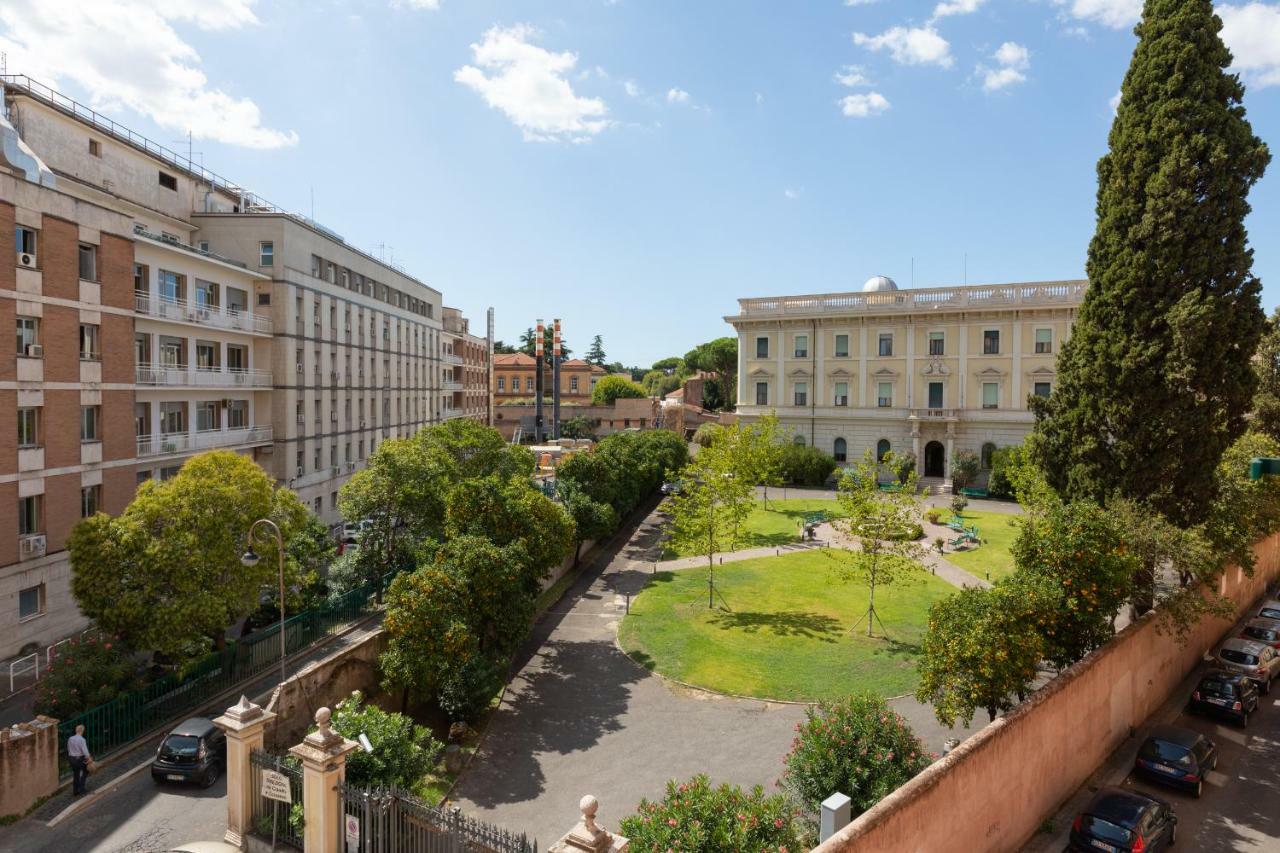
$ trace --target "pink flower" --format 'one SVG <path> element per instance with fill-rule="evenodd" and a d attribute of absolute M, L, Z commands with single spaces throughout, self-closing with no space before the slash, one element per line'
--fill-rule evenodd
<path fill-rule="evenodd" d="M 673 818 L 669 818 L 667 822 L 669 826 L 673 827 L 677 826 L 677 821 Z"/>
<path fill-rule="evenodd" d="M 784 823 L 779 817 L 778 819 L 775 819 L 774 824 L 775 828 L 781 829 Z"/>

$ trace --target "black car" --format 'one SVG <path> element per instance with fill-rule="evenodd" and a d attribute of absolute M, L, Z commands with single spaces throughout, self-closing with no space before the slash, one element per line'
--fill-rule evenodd
<path fill-rule="evenodd" d="M 1257 709 L 1259 702 L 1259 692 L 1255 683 L 1243 674 L 1215 671 L 1203 677 L 1192 694 L 1189 706 L 1192 711 L 1202 711 L 1235 719 L 1243 726 L 1247 726 L 1250 714 Z"/>
<path fill-rule="evenodd" d="M 161 743 L 151 767 L 153 781 L 198 782 L 205 787 L 211 786 L 217 779 L 225 762 L 226 754 L 226 735 L 208 719 L 198 717 L 189 719 L 174 728 Z"/>
<path fill-rule="evenodd" d="M 1170 726 L 1157 726 L 1140 747 L 1135 763 L 1135 770 L 1145 776 L 1166 785 L 1190 791 L 1197 797 L 1201 795 L 1205 778 L 1208 772 L 1216 768 L 1218 756 L 1214 742 L 1191 730 Z"/>
<path fill-rule="evenodd" d="M 1114 788 L 1102 788 L 1075 820 L 1071 830 L 1069 851 L 1085 851 L 1109 853 L 1157 853 L 1171 847 L 1176 839 L 1177 817 L 1168 803 L 1137 791 Z"/>

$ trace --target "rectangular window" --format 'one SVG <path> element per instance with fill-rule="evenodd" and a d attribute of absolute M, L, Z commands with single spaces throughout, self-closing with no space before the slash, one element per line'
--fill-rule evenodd
<path fill-rule="evenodd" d="M 756 358 L 761 359 L 769 357 L 769 341 L 768 337 L 757 337 L 756 342 Z"/>
<path fill-rule="evenodd" d="M 248 347 L 241 345 L 228 344 L 226 347 L 226 365 L 228 369 L 233 372 L 242 372 L 248 370 Z"/>
<path fill-rule="evenodd" d="M 837 334 L 835 337 L 834 356 L 840 358 L 848 357 L 849 353 L 849 335 L 845 334 Z"/>
<path fill-rule="evenodd" d="M 305 472 L 304 463 L 304 450 L 299 448 L 296 452 L 296 457 L 295 461 L 296 465 L 296 471 L 297 475 L 301 475 Z"/>
<path fill-rule="evenodd" d="M 94 515 L 98 512 L 101 505 L 101 485 L 94 485 L 81 488 L 81 518 L 88 518 Z"/>
<path fill-rule="evenodd" d="M 1047 382 L 1035 382 L 1033 385 L 1033 392 L 1035 396 L 1043 398 L 1049 398 L 1051 393 L 1051 383 Z"/>
<path fill-rule="evenodd" d="M 880 333 L 878 337 L 878 355 L 881 357 L 891 357 L 893 354 L 893 337 L 892 333 Z"/>
<path fill-rule="evenodd" d="M 985 330 L 983 334 L 983 355 L 995 355 L 999 354 L 1000 348 L 1000 334 L 998 330 Z"/>
<path fill-rule="evenodd" d="M 97 281 L 96 264 L 96 256 L 97 248 L 92 245 L 91 244 L 79 244 L 79 279 L 86 281 Z"/>
<path fill-rule="evenodd" d="M 171 402 L 160 402 L 160 426 L 162 434 L 180 434 L 186 432 L 186 424 L 184 404 L 180 402 L 175 401 Z"/>
<path fill-rule="evenodd" d="M 206 341 L 196 341 L 197 369 L 205 371 L 217 371 L 219 368 L 219 345 L 215 343 Z"/>
<path fill-rule="evenodd" d="M 80 360 L 97 361 L 101 359 L 101 351 L 99 347 L 99 337 L 100 327 L 96 324 L 89 324 L 81 323 L 79 327 L 80 353 Z"/>
<path fill-rule="evenodd" d="M 42 494 L 19 498 L 19 536 L 38 534 L 43 531 L 42 516 Z"/>
<path fill-rule="evenodd" d="M 29 588 L 21 589 L 19 596 L 19 622 L 36 617 L 42 614 L 45 608 L 45 587 L 43 583 Z"/>
<path fill-rule="evenodd" d="M 998 383 L 992 382 L 984 382 L 982 385 L 982 405 L 984 409 L 994 409 L 998 408 L 999 398 L 999 387 Z"/>
<path fill-rule="evenodd" d="M 944 355 L 945 348 L 944 343 L 944 332 L 930 332 L 928 335 L 928 354 L 932 356 L 939 356 Z"/>
<path fill-rule="evenodd" d="M 159 295 L 162 300 L 173 302 L 185 299 L 185 276 L 162 269 L 158 271 Z"/>
<path fill-rule="evenodd" d="M 149 294 L 149 267 L 143 264 L 135 263 L 133 267 L 133 273 L 134 289 L 136 294 L 145 295 Z"/>
<path fill-rule="evenodd" d="M 17 433 L 17 440 L 19 448 L 33 448 L 39 446 L 39 409 L 35 407 L 26 407 L 17 409 L 18 424 Z"/>
<path fill-rule="evenodd" d="M 808 358 L 808 335 L 795 335 L 794 358 Z"/>
<path fill-rule="evenodd" d="M 228 400 L 226 409 L 227 417 L 227 427 L 230 429 L 243 429 L 249 426 L 247 413 L 248 411 L 248 400 Z"/>
<path fill-rule="evenodd" d="M 794 406 L 807 406 L 807 382 L 797 382 L 794 386 Z"/>
<path fill-rule="evenodd" d="M 139 438 L 146 437 L 150 437 L 151 433 L 150 422 L 150 406 L 146 403 L 135 403 L 135 436 Z"/>
<path fill-rule="evenodd" d="M 100 406 L 81 406 L 80 429 L 80 441 L 85 442 L 101 441 L 100 426 Z"/>
<path fill-rule="evenodd" d="M 838 407 L 843 407 L 848 406 L 848 382 L 835 382 L 834 405 Z"/>
<path fill-rule="evenodd" d="M 498 377 L 497 382 L 497 392 L 501 393 L 505 392 L 505 377 Z"/>
<path fill-rule="evenodd" d="M 939 382 L 930 382 L 928 385 L 928 409 L 942 409 L 944 400 L 943 383 Z"/>
<path fill-rule="evenodd" d="M 88 142 L 89 153 L 95 157 L 101 157 L 101 145 L 99 141 L 94 139 L 89 139 Z"/>
<path fill-rule="evenodd" d="M 893 407 L 893 382 L 878 382 L 877 403 L 878 407 Z"/>
<path fill-rule="evenodd" d="M 179 369 L 186 367 L 186 343 L 185 339 L 161 337 L 159 341 L 160 363 L 165 367 Z"/>
<path fill-rule="evenodd" d="M 177 190 L 177 180 L 175 176 L 160 171 L 158 174 L 158 181 L 159 185 L 167 189 L 175 191 Z"/>
<path fill-rule="evenodd" d="M 259 245 L 259 266 L 264 267 L 269 267 L 274 265 L 274 247 L 272 241 L 261 241 Z"/>
<path fill-rule="evenodd" d="M 579 379 L 576 375 L 570 378 L 570 393 L 577 394 L 579 389 Z"/>
<path fill-rule="evenodd" d="M 196 306 L 203 309 L 216 309 L 220 304 L 218 284 L 202 280 L 196 279 L 194 284 L 195 294 L 194 292 Z"/>
<path fill-rule="evenodd" d="M 1048 354 L 1052 353 L 1052 329 L 1046 328 L 1035 330 L 1035 354 Z"/>
<path fill-rule="evenodd" d="M 768 405 L 768 382 L 758 382 L 756 385 L 756 405 Z"/>
<path fill-rule="evenodd" d="M 21 226 L 16 226 L 15 234 L 16 238 L 15 243 L 16 251 L 19 256 L 24 255 L 32 256 L 31 264 L 34 264 L 34 258 L 37 252 L 38 232 L 33 229 Z M 26 261 L 22 261 L 23 265 L 27 265 Z"/>
<path fill-rule="evenodd" d="M 533 377 L 526 377 L 526 391 L 533 392 L 535 383 Z"/>
<path fill-rule="evenodd" d="M 33 350 L 39 343 L 39 318 L 18 316 L 16 320 L 17 354 L 23 356 L 34 356 L 38 354 L 38 350 Z"/>
<path fill-rule="evenodd" d="M 219 419 L 219 405 L 217 401 L 200 401 L 196 403 L 197 431 L 201 432 L 218 430 L 220 426 Z"/>

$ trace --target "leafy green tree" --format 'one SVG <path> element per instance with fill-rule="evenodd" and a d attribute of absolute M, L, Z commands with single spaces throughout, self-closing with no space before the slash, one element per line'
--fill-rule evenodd
<path fill-rule="evenodd" d="M 459 480 L 496 475 L 505 478 L 532 476 L 535 466 L 533 454 L 528 448 L 509 444 L 496 429 L 467 418 L 457 418 L 422 429 L 412 439 L 427 449 L 439 448 L 451 456 L 456 466 L 453 477 Z"/>
<path fill-rule="evenodd" d="M 602 336 L 597 334 L 593 338 L 590 346 L 584 360 L 589 363 L 600 367 L 604 367 L 606 360 L 606 355 L 603 347 Z"/>
<path fill-rule="evenodd" d="M 782 485 L 782 460 L 785 447 L 791 444 L 789 434 L 781 426 L 776 413 L 770 412 L 750 424 L 736 427 L 739 433 L 739 439 L 736 443 L 739 453 L 738 469 L 741 475 L 757 486 L 763 487 L 763 504 L 768 507 L 768 487 Z M 724 435 L 733 435 L 731 430 Z"/>
<path fill-rule="evenodd" d="M 689 371 L 698 370 L 716 373 L 720 378 L 719 389 L 723 399 L 722 404 L 724 408 L 729 409 L 736 403 L 736 380 L 738 356 L 738 341 L 736 337 L 723 337 L 699 345 L 685 355 L 684 362 Z M 719 408 L 707 404 L 708 409 Z"/>
<path fill-rule="evenodd" d="M 432 736 L 429 730 L 403 714 L 384 711 L 375 704 L 366 704 L 359 690 L 334 706 L 331 720 L 333 730 L 351 740 L 357 740 L 361 734 L 365 735 L 373 748 L 371 753 L 359 748 L 348 755 L 345 770 L 347 784 L 367 788 L 395 786 L 406 790 L 413 789 L 432 768 L 444 745 Z"/>
<path fill-rule="evenodd" d="M 1014 486 L 1011 475 L 1014 468 L 1020 465 L 1027 464 L 1025 446 L 1022 444 L 997 448 L 992 454 L 991 465 L 987 488 L 989 495 L 993 497 L 1011 498 L 1015 497 Z"/>
<path fill-rule="evenodd" d="M 254 610 L 264 589 L 277 584 L 276 561 L 264 559 L 253 569 L 240 564 L 249 528 L 256 519 L 268 517 L 279 525 L 287 545 L 310 515 L 292 491 L 276 488 L 268 475 L 249 458 L 229 451 L 211 451 L 190 458 L 171 480 L 143 482 L 131 504 L 117 517 L 97 514 L 74 527 L 67 544 L 72 566 L 72 590 L 82 613 L 108 634 L 119 635 L 126 646 L 139 650 L 154 650 L 179 660 L 205 652 L 210 639 L 221 648 L 227 627 Z"/>
<path fill-rule="evenodd" d="M 642 799 L 636 814 L 622 818 L 620 830 L 636 851 L 682 850 L 697 853 L 737 853 L 741 851 L 801 851 L 811 846 L 791 803 L 781 794 L 766 795 L 759 784 L 748 792 L 726 783 L 714 788 L 706 775 L 700 774 L 683 783 L 668 781 L 664 798 L 658 801 Z"/>
<path fill-rule="evenodd" d="M 446 543 L 463 536 L 481 537 L 499 546 L 521 545 L 523 565 L 528 571 L 529 594 L 536 595 L 539 581 L 568 556 L 573 543 L 573 522 L 563 508 L 547 497 L 524 478 L 503 479 L 495 475 L 489 477 L 465 480 L 457 484 L 449 494 L 445 532 Z"/>
<path fill-rule="evenodd" d="M 406 704 L 410 693 L 426 698 L 435 698 L 449 681 L 472 661 L 480 657 L 479 640 L 473 629 L 470 617 L 468 579 L 455 574 L 447 568 L 428 564 L 413 571 L 397 575 L 388 589 L 384 625 L 387 636 L 387 649 L 380 655 L 379 664 L 386 687 L 403 689 Z"/>
<path fill-rule="evenodd" d="M 563 422 L 561 428 L 561 436 L 567 438 L 595 438 L 595 424 L 593 419 L 585 416 L 575 416 Z"/>
<path fill-rule="evenodd" d="M 1051 624 L 1044 626 L 1045 658 L 1061 669 L 1081 659 L 1089 652 L 1105 643 L 1114 634 L 1113 619 L 1130 595 L 1133 579 L 1139 568 L 1139 562 L 1126 544 L 1124 533 L 1115 515 L 1086 500 L 1069 503 L 1056 503 L 1037 513 L 1026 516 L 1012 549 L 1017 572 L 1048 581 L 1061 593 L 1061 602 Z"/>
<path fill-rule="evenodd" d="M 713 422 L 707 422 L 700 425 L 695 431 L 693 438 L 694 443 L 702 447 L 710 447 L 714 442 L 718 433 L 725 429 L 721 424 Z"/>
<path fill-rule="evenodd" d="M 980 469 L 980 460 L 977 454 L 968 450 L 962 450 L 955 453 L 952 462 L 952 469 L 951 473 L 953 490 L 958 493 L 961 489 L 967 488 L 973 484 L 977 477 Z"/>
<path fill-rule="evenodd" d="M 913 580 L 923 569 L 918 561 L 924 553 L 918 541 L 922 508 L 917 475 L 912 470 L 904 484 L 893 490 L 881 490 L 877 484 L 880 465 L 872 451 L 868 450 L 861 461 L 847 468 L 839 481 L 837 498 L 843 515 L 832 523 L 839 532 L 860 542 L 861 552 L 854 552 L 841 548 L 824 551 L 835 561 L 840 578 L 866 585 L 869 593 L 868 609 L 865 615 L 867 637 L 873 636 L 874 622 L 880 622 L 875 607 L 875 595 L 879 588 Z M 882 462 L 893 470 L 895 461 L 891 451 Z"/>
<path fill-rule="evenodd" d="M 781 455 L 782 480 L 791 484 L 816 487 L 824 485 L 837 466 L 833 457 L 812 446 L 790 444 L 784 446 Z"/>
<path fill-rule="evenodd" d="M 618 517 L 611 506 L 594 500 L 573 485 L 566 488 L 562 484 L 561 491 L 561 498 L 565 509 L 574 521 L 574 568 L 578 566 L 582 544 L 587 541 L 599 542 L 612 534 L 618 527 Z"/>
<path fill-rule="evenodd" d="M 111 637 L 90 635 L 82 637 L 73 637 L 60 646 L 51 666 L 34 686 L 34 712 L 64 720 L 111 701 L 121 694 L 141 686 L 142 682 L 138 666 L 127 650 Z"/>
<path fill-rule="evenodd" d="M 1248 191 L 1265 171 L 1271 154 L 1246 121 L 1240 77 L 1226 72 L 1233 59 L 1219 36 L 1222 25 L 1209 0 L 1146 0 L 1136 45 L 1109 140 L 1110 150 L 1098 163 L 1097 227 L 1087 255 L 1089 285 L 1072 332 L 1058 357 L 1058 383 L 1049 399 L 1032 398 L 1041 442 L 1035 446 L 1048 481 L 1066 498 L 1104 502 L 1114 495 L 1147 501 L 1174 524 L 1188 527 L 1205 519 L 1213 498 L 1214 471 L 1224 451 L 1242 432 L 1258 380 L 1250 363 L 1265 325 L 1245 227 Z"/>
<path fill-rule="evenodd" d="M 1248 432 L 1235 442 L 1224 454 L 1215 473 L 1215 498 L 1205 525 L 1205 535 L 1226 564 L 1235 563 L 1251 573 L 1255 564 L 1254 543 L 1280 528 L 1280 477 L 1263 477 L 1256 481 L 1249 480 L 1247 474 L 1249 462 L 1252 458 L 1280 456 L 1280 442 L 1260 432 Z"/>
<path fill-rule="evenodd" d="M 528 327 L 526 331 L 520 335 L 519 351 L 531 356 L 536 356 L 536 341 L 537 335 L 535 327 Z M 544 355 L 548 366 L 553 355 L 554 331 L 552 325 L 548 323 L 544 328 Z M 570 357 L 572 351 L 562 336 L 561 345 L 561 356 L 566 359 Z"/>
<path fill-rule="evenodd" d="M 495 340 L 493 343 L 493 354 L 513 354 L 517 352 L 517 349 L 501 340 Z"/>
<path fill-rule="evenodd" d="M 1000 582 L 992 589 L 968 587 L 932 605 L 919 663 L 920 681 L 916 694 L 917 701 L 932 703 L 937 720 L 949 728 L 961 721 L 967 728 L 977 709 L 985 709 L 993 722 L 998 712 L 1008 710 L 1029 691 L 1046 648 L 1041 624 L 1059 604 L 1057 589 L 1043 580 L 1021 579 L 1017 582 Z"/>
<path fill-rule="evenodd" d="M 1280 309 L 1277 309 L 1268 320 L 1253 362 L 1258 382 L 1258 386 L 1253 405 L 1254 416 L 1250 428 L 1263 433 L 1280 442 Z"/>
<path fill-rule="evenodd" d="M 640 383 L 647 396 L 653 396 L 662 397 L 676 390 L 681 387 L 682 381 L 678 376 L 658 370 L 652 370 L 645 373 Z"/>
<path fill-rule="evenodd" d="M 592 396 L 592 404 L 598 406 L 611 406 L 618 398 L 643 398 L 647 396 L 645 390 L 641 385 L 622 376 L 610 375 L 601 378 L 596 384 Z"/>
<path fill-rule="evenodd" d="M 686 463 L 688 452 L 684 441 L 674 433 L 666 430 L 649 430 L 636 433 L 618 433 L 606 437 L 588 452 L 575 454 L 557 467 L 557 480 L 562 484 L 571 484 L 594 500 L 611 506 L 620 520 L 628 516 L 657 490 L 662 483 Z"/>
<path fill-rule="evenodd" d="M 669 530 L 674 544 L 680 549 L 707 557 L 709 574 L 708 607 L 714 606 L 714 554 L 733 550 L 737 544 L 738 530 L 750 509 L 753 484 L 734 473 L 726 454 L 717 452 L 719 444 L 699 454 L 685 469 L 681 476 L 683 487 L 671 500 Z"/>
<path fill-rule="evenodd" d="M 670 374 L 673 373 L 679 373 L 685 367 L 684 360 L 674 356 L 658 360 L 652 364 L 651 370 L 660 371 Z"/>

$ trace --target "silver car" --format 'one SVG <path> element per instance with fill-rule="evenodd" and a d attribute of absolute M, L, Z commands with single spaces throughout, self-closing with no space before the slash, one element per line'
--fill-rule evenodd
<path fill-rule="evenodd" d="M 1272 681 L 1280 668 L 1280 658 L 1276 654 L 1276 650 L 1269 645 L 1242 638 L 1232 638 L 1225 641 L 1219 649 L 1216 656 L 1217 662 L 1223 669 L 1241 674 L 1258 684 L 1260 693 L 1265 695 L 1269 693 Z"/>
<path fill-rule="evenodd" d="M 1272 599 L 1264 601 L 1255 615 L 1257 618 L 1280 619 L 1280 600 Z"/>

